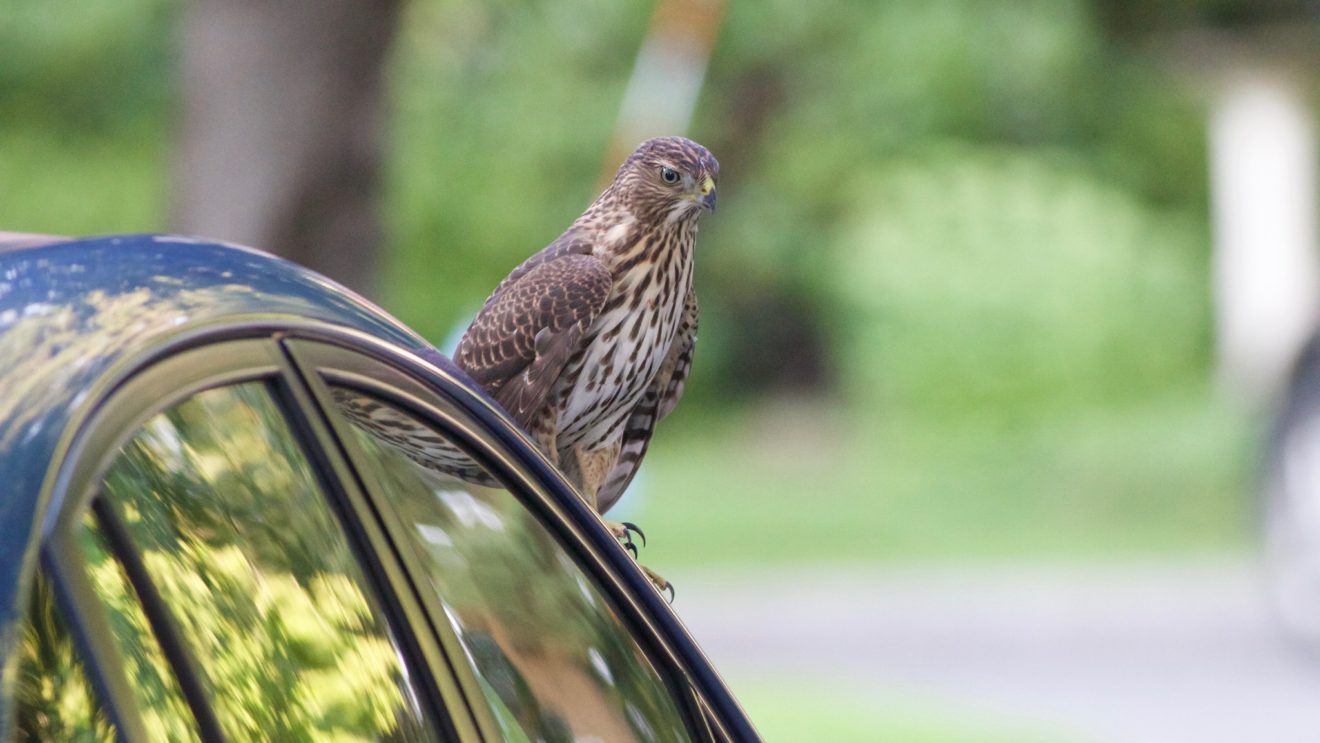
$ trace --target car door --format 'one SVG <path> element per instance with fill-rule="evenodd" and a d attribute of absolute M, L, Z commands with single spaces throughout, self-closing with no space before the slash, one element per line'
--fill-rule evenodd
<path fill-rule="evenodd" d="M 727 715 L 715 715 L 688 658 L 696 646 L 675 647 L 673 629 L 638 601 L 638 577 L 611 568 L 604 530 L 584 528 L 580 502 L 549 497 L 544 462 L 530 461 L 524 440 L 427 363 L 360 334 L 310 327 L 277 337 L 200 341 L 128 376 L 70 439 L 63 466 L 57 472 L 19 668 L 18 698 L 11 723 L 19 739 L 321 739 L 333 737 L 384 740 L 728 740 Z"/>

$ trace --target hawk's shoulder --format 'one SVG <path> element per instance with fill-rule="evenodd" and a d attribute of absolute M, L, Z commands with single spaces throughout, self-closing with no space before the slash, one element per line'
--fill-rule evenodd
<path fill-rule="evenodd" d="M 512 270 L 506 278 L 496 287 L 487 303 L 494 299 L 506 288 L 516 282 L 532 270 L 542 265 L 568 256 L 577 255 L 593 255 L 596 236 L 590 231 L 575 224 L 544 248 L 529 257 Z"/>
<path fill-rule="evenodd" d="M 604 263 L 591 254 L 590 243 L 567 234 L 517 267 L 492 294 L 465 333 L 454 354 L 454 362 L 501 403 L 516 420 L 527 426 L 533 414 L 538 410 L 610 294 L 613 284 L 612 275 Z"/>

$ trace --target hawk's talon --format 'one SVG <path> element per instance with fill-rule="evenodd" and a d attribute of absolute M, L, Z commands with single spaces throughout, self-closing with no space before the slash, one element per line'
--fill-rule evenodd
<path fill-rule="evenodd" d="M 615 522 L 604 520 L 604 523 L 609 531 L 623 544 L 624 548 L 630 550 L 635 558 L 637 555 L 637 548 L 632 538 L 632 532 L 636 532 L 641 537 L 643 547 L 646 543 L 646 539 L 644 533 L 634 524 L 630 522 Z"/>
<path fill-rule="evenodd" d="M 636 562 L 638 555 L 638 548 L 631 536 L 634 531 L 642 538 L 643 545 L 645 545 L 645 536 L 635 524 L 628 522 L 615 522 L 603 520 L 604 525 L 620 542 L 622 547 L 629 552 Z M 638 562 L 637 564 L 655 588 L 663 595 L 668 594 L 667 602 L 672 603 L 676 595 L 674 587 L 670 582 L 646 566 Z"/>
<path fill-rule="evenodd" d="M 625 528 L 625 533 L 628 531 L 635 531 L 642 540 L 642 545 L 646 547 L 647 541 L 646 536 L 642 529 L 634 523 L 624 521 L 626 522 L 620 522 L 621 526 Z"/>
<path fill-rule="evenodd" d="M 676 591 L 672 583 L 661 576 L 657 573 L 646 566 L 638 563 L 638 566 L 643 572 L 655 588 L 663 595 L 668 592 L 667 602 L 671 605 L 676 595 Z"/>

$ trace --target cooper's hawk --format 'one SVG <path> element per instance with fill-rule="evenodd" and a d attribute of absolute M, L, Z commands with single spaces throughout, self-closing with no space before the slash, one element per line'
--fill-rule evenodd
<path fill-rule="evenodd" d="M 610 185 L 561 236 L 517 267 L 498 285 L 460 341 L 454 361 L 489 392 L 524 427 L 579 488 L 587 503 L 602 515 L 619 499 L 645 454 L 656 422 L 672 411 L 682 393 L 695 347 L 698 311 L 693 286 L 693 254 L 699 214 L 715 208 L 718 162 L 703 146 L 682 137 L 663 137 L 644 142 L 625 160 Z M 625 539 L 627 530 L 611 525 Z"/>

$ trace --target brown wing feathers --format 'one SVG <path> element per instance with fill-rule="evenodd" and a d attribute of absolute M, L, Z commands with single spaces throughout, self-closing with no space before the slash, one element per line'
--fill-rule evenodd
<path fill-rule="evenodd" d="M 557 332 L 548 327 L 540 329 L 534 341 L 534 360 L 512 379 L 504 383 L 495 394 L 495 398 L 513 418 L 530 431 L 532 421 L 545 402 L 551 388 L 567 362 L 579 345 L 585 327 L 573 324 Z"/>
<path fill-rule="evenodd" d="M 496 398 L 517 421 L 526 427 L 581 341 L 581 337 L 603 307 L 612 285 L 611 273 L 593 256 L 568 252 L 528 267 L 524 264 L 489 299 L 463 337 L 455 354 L 457 364 Z"/>

